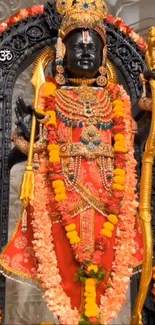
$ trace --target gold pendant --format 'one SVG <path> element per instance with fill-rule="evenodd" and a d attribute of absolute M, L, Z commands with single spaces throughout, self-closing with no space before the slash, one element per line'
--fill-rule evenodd
<path fill-rule="evenodd" d="M 86 85 L 82 85 L 82 86 L 74 88 L 73 90 L 74 92 L 75 93 L 79 95 L 79 101 L 82 102 L 88 102 L 88 104 L 97 102 L 96 91 L 97 90 L 93 88 Z"/>

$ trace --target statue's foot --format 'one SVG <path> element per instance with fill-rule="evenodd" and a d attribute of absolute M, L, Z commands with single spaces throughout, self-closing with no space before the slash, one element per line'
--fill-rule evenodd
<path fill-rule="evenodd" d="M 130 325 L 142 325 L 142 315 L 140 314 L 133 314 L 131 320 Z"/>

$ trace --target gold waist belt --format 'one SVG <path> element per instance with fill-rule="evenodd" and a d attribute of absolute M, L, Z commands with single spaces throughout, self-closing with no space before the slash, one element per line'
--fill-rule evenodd
<path fill-rule="evenodd" d="M 74 143 L 70 144 L 64 143 L 66 144 L 60 144 L 60 156 L 61 158 L 70 157 L 75 157 L 80 156 L 87 159 L 95 159 L 101 156 L 103 156 L 109 158 L 114 158 L 114 153 L 113 149 L 110 145 L 102 144 L 98 145 L 98 146 L 93 143 L 89 142 L 90 143 L 86 145 L 82 143 Z"/>

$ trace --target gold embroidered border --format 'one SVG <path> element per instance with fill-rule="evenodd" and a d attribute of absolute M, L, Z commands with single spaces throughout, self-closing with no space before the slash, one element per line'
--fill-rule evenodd
<path fill-rule="evenodd" d="M 75 186 L 75 190 L 79 193 L 82 198 L 87 201 L 89 205 L 95 209 L 105 217 L 107 217 L 108 214 L 104 205 L 86 188 L 84 186 L 80 181 L 77 181 Z"/>
<path fill-rule="evenodd" d="M 9 241 L 3 249 L 0 255 L 0 273 L 1 273 L 5 276 L 11 278 L 10 274 L 14 274 L 12 275 L 19 277 L 23 279 L 24 278 L 31 279 L 38 282 L 39 284 L 38 278 L 31 275 L 26 274 L 22 272 L 15 270 L 14 269 L 10 267 L 2 261 L 1 255 L 4 254 L 5 254 L 5 252 L 15 237 L 17 231 L 22 218 L 21 216 L 20 216 L 12 235 L 10 240 Z M 13 279 L 13 276 L 12 277 Z"/>

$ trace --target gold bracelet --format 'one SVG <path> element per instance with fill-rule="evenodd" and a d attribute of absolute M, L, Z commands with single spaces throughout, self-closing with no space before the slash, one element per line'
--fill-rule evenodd
<path fill-rule="evenodd" d="M 24 137 L 18 134 L 16 130 L 15 130 L 12 135 L 13 141 L 16 147 L 23 153 L 27 155 L 29 151 L 29 143 L 28 141 L 24 139 Z M 47 144 L 45 140 L 44 139 L 42 140 L 36 141 L 34 144 L 34 153 L 40 153 L 46 150 Z"/>

